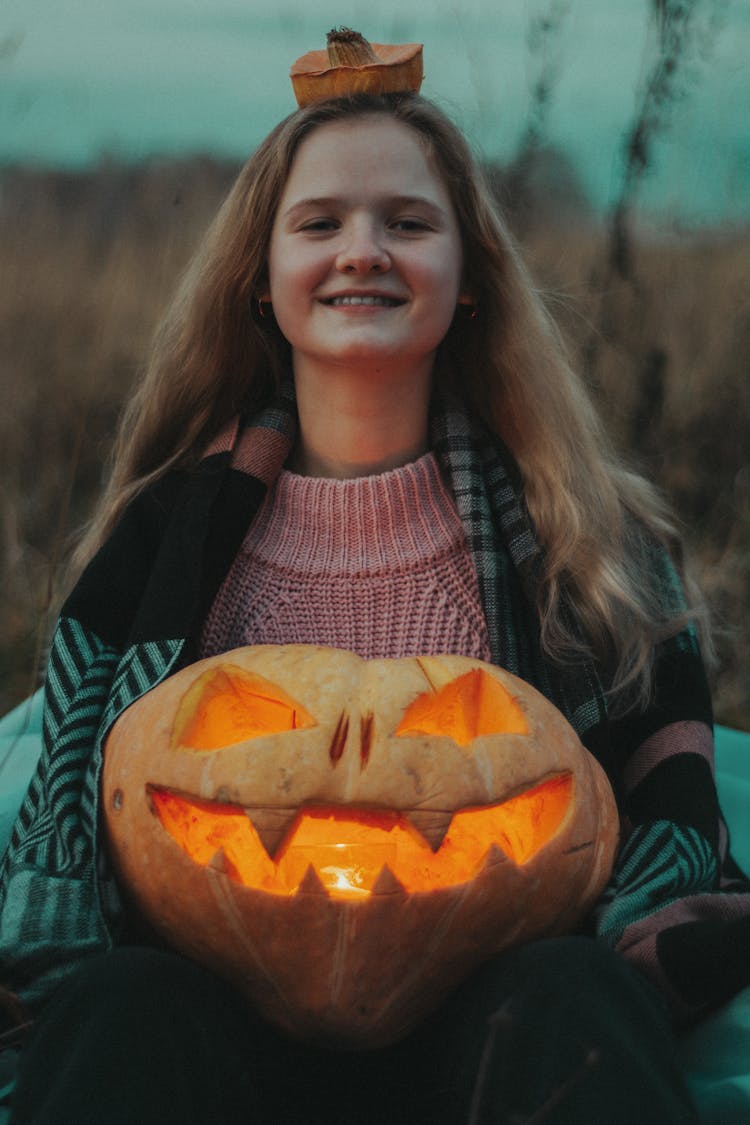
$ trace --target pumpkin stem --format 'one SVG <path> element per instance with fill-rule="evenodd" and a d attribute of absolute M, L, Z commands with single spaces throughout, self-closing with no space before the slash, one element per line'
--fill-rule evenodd
<path fill-rule="evenodd" d="M 380 61 L 373 51 L 371 45 L 361 34 L 346 27 L 333 29 L 327 33 L 327 54 L 331 66 L 344 66 L 357 67 L 378 62 Z"/>

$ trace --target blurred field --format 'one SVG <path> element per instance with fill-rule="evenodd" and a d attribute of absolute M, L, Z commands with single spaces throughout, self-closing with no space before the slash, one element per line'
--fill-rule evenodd
<path fill-rule="evenodd" d="M 0 499 L 0 715 L 36 687 L 59 592 L 57 578 L 72 535 L 86 518 L 101 482 L 118 411 L 143 360 L 156 321 L 181 270 L 237 170 L 235 166 L 197 159 L 133 167 L 105 164 L 85 175 L 5 169 L 0 178 L 0 330 L 2 334 L 0 444 L 2 491 Z M 639 229 L 634 243 L 629 278 L 609 269 L 606 233 L 571 191 L 562 200 L 537 187 L 511 212 L 516 231 L 620 446 L 669 494 L 682 520 L 700 581 L 714 608 L 718 629 L 719 663 L 714 676 L 717 717 L 723 722 L 750 730 L 750 228 L 691 232 Z M 513 201 L 512 182 L 498 174 L 498 189 Z"/>

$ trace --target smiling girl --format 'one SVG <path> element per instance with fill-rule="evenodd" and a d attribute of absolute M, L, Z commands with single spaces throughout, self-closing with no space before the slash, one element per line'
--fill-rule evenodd
<path fill-rule="evenodd" d="M 283 193 L 273 227 L 268 255 L 269 287 L 259 300 L 269 299 L 279 328 L 292 348 L 292 365 L 301 426 L 293 467 L 308 476 L 357 477 L 405 464 L 428 450 L 427 417 L 435 355 L 453 320 L 458 302 L 471 300 L 461 292 L 463 267 L 461 236 L 451 200 L 409 127 L 382 115 L 371 115 L 360 121 L 334 121 L 301 143 Z"/>
<path fill-rule="evenodd" d="M 248 161 L 162 325 L 149 369 L 122 423 L 110 485 L 81 552 L 90 562 L 63 609 L 49 665 L 45 752 L 6 856 L 0 922 L 5 976 L 38 1017 L 21 1062 L 13 1122 L 392 1122 L 688 1122 L 697 1120 L 682 1079 L 671 1026 L 726 998 L 748 978 L 740 943 L 750 904 L 741 875 L 728 864 L 711 772 L 711 709 L 697 641 L 703 613 L 678 576 L 678 541 L 668 517 L 649 486 L 626 470 L 609 447 L 459 131 L 431 104 L 409 92 L 328 99 L 301 109 L 279 125 Z M 109 866 L 96 815 L 103 738 L 122 710 L 165 676 L 195 659 L 240 645 L 290 642 L 335 644 L 368 658 L 448 651 L 494 661 L 535 684 L 561 708 L 616 785 L 625 827 L 621 860 L 588 932 L 535 943 L 492 960 L 403 1041 L 380 1051 L 338 1054 L 296 1044 L 264 1025 L 225 984 L 158 944 L 128 909 Z"/>

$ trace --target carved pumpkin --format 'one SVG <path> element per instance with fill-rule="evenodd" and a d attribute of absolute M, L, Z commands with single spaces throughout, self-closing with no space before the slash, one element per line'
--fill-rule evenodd
<path fill-rule="evenodd" d="M 331 1044 L 374 1046 L 391 1042 L 431 1008 L 480 961 L 512 944 L 570 930 L 590 907 L 608 878 L 617 841 L 618 817 L 606 776 L 557 709 L 526 683 L 482 661 L 452 656 L 366 661 L 346 651 L 301 645 L 247 647 L 189 666 L 144 696 L 116 721 L 105 747 L 103 799 L 111 856 L 137 907 L 174 946 L 235 981 L 263 1014 L 297 1036 Z"/>
<path fill-rule="evenodd" d="M 423 76 L 422 44 L 371 44 L 359 33 L 345 27 L 328 33 L 326 50 L 308 51 L 292 65 L 290 75 L 297 103 L 301 107 L 325 99 L 361 93 L 380 94 L 409 91 L 419 92 Z"/>

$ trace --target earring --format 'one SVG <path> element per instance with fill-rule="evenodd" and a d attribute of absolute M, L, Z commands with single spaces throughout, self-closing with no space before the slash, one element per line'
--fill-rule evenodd
<path fill-rule="evenodd" d="M 272 311 L 271 301 L 267 298 L 259 297 L 257 299 L 257 305 L 258 315 L 260 319 L 266 319 L 266 312 L 263 306 L 268 306 L 269 312 Z"/>
<path fill-rule="evenodd" d="M 457 307 L 464 319 L 474 320 L 478 318 L 478 305 L 470 302 L 460 301 Z"/>

